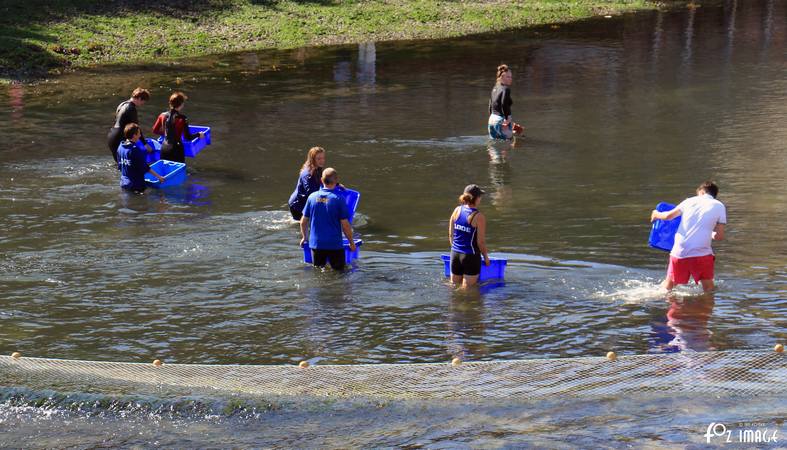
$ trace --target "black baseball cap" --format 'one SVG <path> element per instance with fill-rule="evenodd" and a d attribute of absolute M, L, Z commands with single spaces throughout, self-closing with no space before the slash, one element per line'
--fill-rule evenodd
<path fill-rule="evenodd" d="M 481 189 L 478 185 L 474 184 L 470 184 L 465 187 L 464 192 L 470 194 L 474 197 L 478 197 L 484 194 L 486 194 L 486 192 Z"/>

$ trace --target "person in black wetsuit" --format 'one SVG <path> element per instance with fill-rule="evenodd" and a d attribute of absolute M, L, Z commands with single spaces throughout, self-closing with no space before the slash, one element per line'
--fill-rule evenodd
<path fill-rule="evenodd" d="M 204 138 L 204 133 L 191 134 L 189 130 L 188 118 L 181 112 L 188 97 L 180 91 L 174 91 L 169 98 L 169 111 L 164 112 L 159 115 L 153 127 L 153 133 L 166 137 L 161 147 L 161 159 L 178 162 L 185 162 L 185 158 L 183 142 L 183 138 L 191 140 L 197 137 Z"/>
<path fill-rule="evenodd" d="M 115 123 L 108 133 L 107 140 L 109 149 L 116 163 L 118 159 L 117 152 L 120 144 L 124 137 L 124 130 L 127 125 L 131 123 L 139 123 L 137 108 L 145 104 L 150 99 L 150 94 L 148 90 L 138 87 L 132 93 L 130 99 L 120 103 L 116 109 L 115 118 Z M 152 152 L 153 148 L 149 148 L 148 152 Z M 141 137 L 144 143 L 144 135 Z"/>
<path fill-rule="evenodd" d="M 495 139 L 511 139 L 515 134 L 518 135 L 524 131 L 520 125 L 513 122 L 511 108 L 513 101 L 511 97 L 510 88 L 512 81 L 512 71 L 507 65 L 503 64 L 497 67 L 497 81 L 490 95 L 489 110 L 488 130 L 490 138 Z"/>

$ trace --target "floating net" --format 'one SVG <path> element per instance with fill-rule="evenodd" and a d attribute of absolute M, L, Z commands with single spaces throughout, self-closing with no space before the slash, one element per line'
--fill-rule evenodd
<path fill-rule="evenodd" d="M 754 351 L 719 351 L 623 356 L 612 361 L 601 357 L 496 361 L 434 364 L 316 365 L 304 368 L 296 366 L 248 365 L 150 364 L 84 361 L 0 356 L 0 374 L 4 380 L 47 380 L 53 384 L 76 380 L 82 385 L 98 389 L 103 386 L 146 386 L 153 389 L 184 388 L 268 396 L 311 396 L 345 398 L 358 397 L 398 399 L 436 399 L 481 400 L 485 399 L 536 400 L 565 396 L 578 397 L 618 397 L 642 393 L 739 395 L 750 396 L 765 394 L 787 394 L 787 356 L 782 353 Z"/>

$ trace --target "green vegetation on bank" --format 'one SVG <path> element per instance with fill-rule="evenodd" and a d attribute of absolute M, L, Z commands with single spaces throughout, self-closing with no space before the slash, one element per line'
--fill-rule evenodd
<path fill-rule="evenodd" d="M 58 73 L 67 68 L 119 63 L 136 63 L 237 51 L 402 39 L 441 38 L 534 25 L 564 22 L 602 14 L 612 14 L 639 9 L 655 8 L 657 4 L 650 0 L 488 0 L 478 1 L 432 0 L 136 0 L 10 0 L 0 3 L 0 76 L 23 77 Z"/>

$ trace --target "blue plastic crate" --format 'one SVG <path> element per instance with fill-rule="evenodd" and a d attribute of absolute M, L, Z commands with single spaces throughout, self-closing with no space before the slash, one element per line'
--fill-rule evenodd
<path fill-rule="evenodd" d="M 161 143 L 151 138 L 145 138 L 148 144 L 153 147 L 154 151 L 150 153 L 147 152 L 148 148 L 144 144 L 142 140 L 137 141 L 136 146 L 144 151 L 146 155 L 146 161 L 149 165 L 161 159 L 160 155 L 161 153 Z"/>
<path fill-rule="evenodd" d="M 196 134 L 201 131 L 205 133 L 203 140 L 198 137 L 191 140 L 183 140 L 184 152 L 184 156 L 194 158 L 202 150 L 207 146 L 211 144 L 211 131 L 210 127 L 199 126 L 193 125 L 189 125 L 189 130 L 191 134 Z M 163 143 L 164 138 L 163 136 L 158 139 L 159 144 Z"/>
<path fill-rule="evenodd" d="M 156 188 L 164 188 L 178 185 L 184 182 L 186 178 L 186 167 L 185 163 L 176 162 L 165 160 L 159 160 L 149 167 L 164 178 L 165 180 L 162 184 L 150 173 L 145 173 L 145 181 L 147 185 Z"/>
<path fill-rule="evenodd" d="M 349 210 L 349 222 L 352 223 L 358 205 L 360 200 L 360 192 L 346 188 L 338 188 L 337 193 L 344 197 L 344 198 Z"/>
<path fill-rule="evenodd" d="M 349 242 L 347 239 L 343 239 L 343 245 L 345 250 L 345 254 L 346 262 L 350 263 L 354 260 L 359 258 L 359 252 L 363 242 L 361 239 L 354 239 L 356 246 L 356 251 L 351 251 L 349 247 Z M 313 263 L 311 251 L 308 242 L 304 242 L 303 247 L 302 245 L 304 259 L 304 263 L 311 264 Z"/>
<path fill-rule="evenodd" d="M 670 252 L 674 244 L 675 235 L 680 224 L 681 220 L 681 215 L 671 220 L 655 220 L 652 224 L 651 230 L 648 242 L 651 247 L 665 251 Z M 662 202 L 657 205 L 656 210 L 660 212 L 670 211 L 675 208 L 675 205 L 666 202 Z"/>
<path fill-rule="evenodd" d="M 503 259 L 493 258 L 490 257 L 490 265 L 486 266 L 482 260 L 481 270 L 478 281 L 492 280 L 493 279 L 503 280 L 505 276 L 505 271 L 507 264 L 507 260 Z M 445 274 L 446 278 L 451 276 L 451 272 L 450 267 L 451 263 L 450 259 L 450 255 L 440 255 L 444 263 Z"/>
<path fill-rule="evenodd" d="M 194 158 L 202 150 L 207 146 L 211 144 L 211 132 L 210 127 L 191 125 L 189 127 L 190 133 L 195 134 L 199 132 L 205 132 L 203 139 L 196 138 L 190 141 L 184 140 L 184 153 L 186 157 Z"/>

